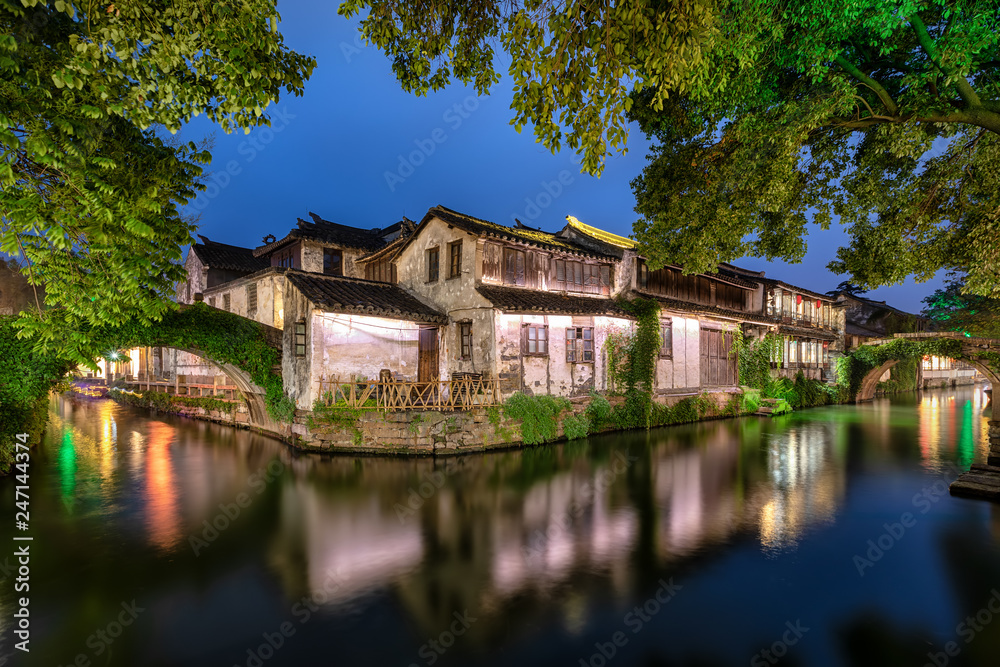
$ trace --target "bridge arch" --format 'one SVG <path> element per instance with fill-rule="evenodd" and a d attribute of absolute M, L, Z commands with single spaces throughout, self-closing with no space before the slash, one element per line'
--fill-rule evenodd
<path fill-rule="evenodd" d="M 103 349 L 130 349 L 136 347 L 162 347 L 189 353 L 217 367 L 230 377 L 246 401 L 251 427 L 283 437 L 290 435 L 295 406 L 285 393 L 281 374 L 282 330 L 200 303 L 168 312 L 161 321 L 143 325 L 124 325 L 103 330 L 97 338 Z"/>
<path fill-rule="evenodd" d="M 269 432 L 277 435 L 286 435 L 288 427 L 270 416 L 267 410 L 266 400 L 266 390 L 255 383 L 247 372 L 234 364 L 217 361 L 204 351 L 198 348 L 163 345 L 156 346 L 173 349 L 191 354 L 218 368 L 233 381 L 246 403 L 249 416 L 249 426 L 255 429 Z"/>
<path fill-rule="evenodd" d="M 991 350 L 1000 348 L 1000 342 L 986 339 L 967 339 L 957 334 L 941 334 L 925 333 L 907 335 L 891 339 L 873 341 L 866 345 L 877 346 L 902 340 L 913 343 L 901 355 L 898 350 L 894 355 L 868 371 L 861 380 L 855 400 L 861 402 L 873 399 L 880 379 L 884 373 L 905 358 L 921 357 L 928 354 L 958 359 L 970 364 L 984 375 L 990 381 L 995 393 L 1000 387 L 1000 364 L 995 360 L 1000 360 L 1000 355 Z M 1000 396 L 994 395 L 991 405 L 992 412 L 991 420 L 1000 422 Z M 933 349 L 928 349 L 918 343 L 923 342 L 940 343 L 947 340 L 947 345 L 935 345 Z"/>

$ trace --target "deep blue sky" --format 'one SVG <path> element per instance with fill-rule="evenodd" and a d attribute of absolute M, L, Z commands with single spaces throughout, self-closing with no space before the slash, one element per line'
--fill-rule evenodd
<path fill-rule="evenodd" d="M 551 154 L 535 141 L 529 127 L 517 134 L 510 124 L 511 85 L 502 80 L 488 97 L 477 98 L 473 90 L 457 85 L 423 98 L 401 92 L 385 55 L 360 43 L 355 23 L 336 15 L 337 2 L 279 1 L 280 28 L 289 47 L 317 58 L 318 64 L 302 98 L 287 97 L 271 107 L 272 129 L 258 129 L 248 135 L 216 133 L 211 169 L 215 183 L 189 208 L 201 213 L 199 232 L 216 241 L 255 247 L 267 233 L 280 237 L 311 210 L 331 221 L 367 228 L 388 226 L 404 215 L 418 221 L 430 206 L 438 204 L 503 224 L 512 224 L 513 217 L 551 232 L 561 228 L 567 214 L 612 232 L 629 236 L 636 216 L 630 182 L 644 167 L 649 142 L 633 127 L 627 155 L 612 158 L 600 179 L 581 174 L 572 153 Z M 809 250 L 803 263 L 793 265 L 745 257 L 738 264 L 816 291 L 832 290 L 842 279 L 824 268 L 847 237 L 839 229 L 824 232 L 815 227 L 808 238 Z M 928 283 L 881 288 L 866 295 L 915 313 L 922 309 L 921 299 L 942 284 L 940 278 Z M 196 121 L 182 132 L 185 139 L 196 139 L 215 130 L 209 123 Z"/>

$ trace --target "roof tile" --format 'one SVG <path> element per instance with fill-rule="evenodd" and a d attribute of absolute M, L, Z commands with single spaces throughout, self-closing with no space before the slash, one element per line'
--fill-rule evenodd
<path fill-rule="evenodd" d="M 356 314 L 401 319 L 422 322 L 447 323 L 447 316 L 426 305 L 395 284 L 292 270 L 288 270 L 286 274 L 289 281 L 308 299 L 322 309 L 331 312 Z"/>

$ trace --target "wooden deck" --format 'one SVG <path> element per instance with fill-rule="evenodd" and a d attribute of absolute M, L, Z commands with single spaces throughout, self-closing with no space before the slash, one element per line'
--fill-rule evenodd
<path fill-rule="evenodd" d="M 982 464 L 973 464 L 968 472 L 964 473 L 954 482 L 950 486 L 950 495 L 962 497 L 989 500 L 995 502 L 1000 502 L 1000 467 L 991 466 Z"/>

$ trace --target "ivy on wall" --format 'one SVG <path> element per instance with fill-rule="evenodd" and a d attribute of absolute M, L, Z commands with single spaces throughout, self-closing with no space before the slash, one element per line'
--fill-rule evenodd
<path fill-rule="evenodd" d="M 763 338 L 747 338 L 739 325 L 732 328 L 733 345 L 729 356 L 737 355 L 739 383 L 744 386 L 760 390 L 765 389 L 771 381 L 771 374 L 772 362 L 781 363 L 783 359 L 784 345 L 784 337 L 771 332 L 766 333 Z"/>
<path fill-rule="evenodd" d="M 652 426 L 652 397 L 656 365 L 661 345 L 659 304 L 654 300 L 640 297 L 630 301 L 620 301 L 618 305 L 637 318 L 636 328 L 630 333 L 611 336 L 606 340 L 604 348 L 608 362 L 607 366 L 608 386 L 614 387 L 616 392 L 625 396 L 624 403 L 614 408 L 611 420 L 621 428 L 648 428 Z"/>

